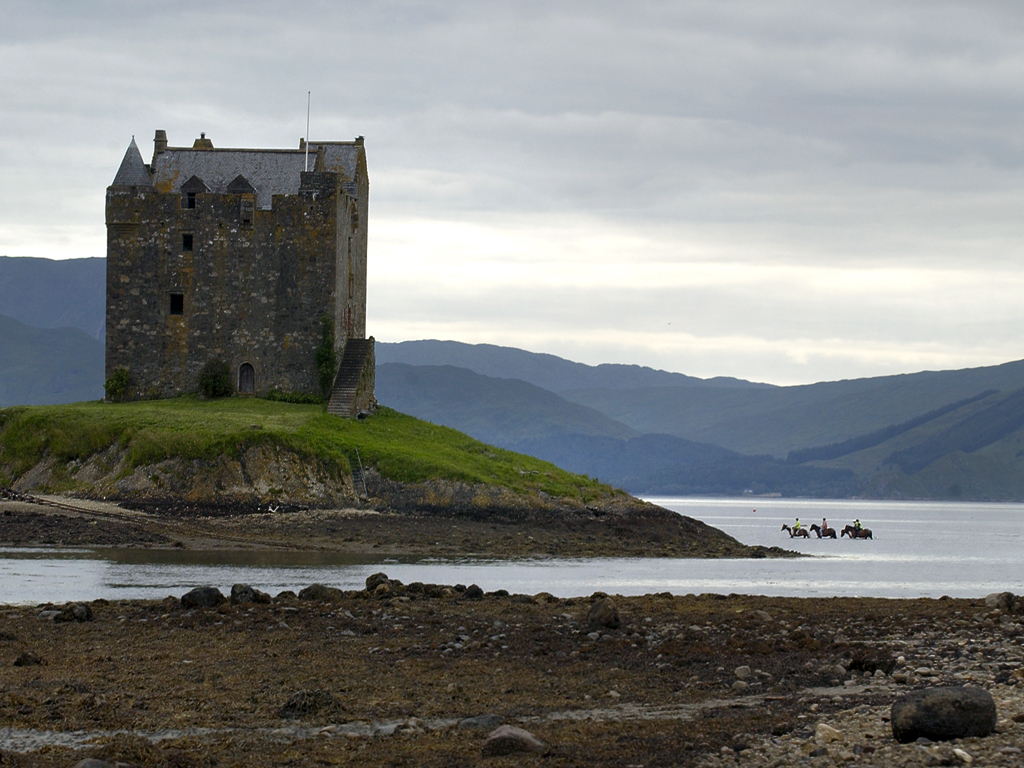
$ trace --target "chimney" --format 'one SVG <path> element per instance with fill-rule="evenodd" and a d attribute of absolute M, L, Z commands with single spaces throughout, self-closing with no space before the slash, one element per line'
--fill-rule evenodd
<path fill-rule="evenodd" d="M 165 130 L 158 129 L 155 131 L 154 146 L 154 151 L 152 165 L 155 166 L 156 164 L 157 157 L 167 149 L 168 143 L 166 132 Z"/>
<path fill-rule="evenodd" d="M 205 150 L 214 148 L 213 142 L 205 137 L 205 132 L 202 132 L 200 138 L 194 140 L 193 149 L 200 149 Z"/>

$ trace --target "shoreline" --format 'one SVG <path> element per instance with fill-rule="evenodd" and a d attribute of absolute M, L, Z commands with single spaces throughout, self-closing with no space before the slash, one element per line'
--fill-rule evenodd
<path fill-rule="evenodd" d="M 410 507 L 396 510 L 382 504 L 329 509 L 215 502 L 136 500 L 119 501 L 47 495 L 10 494 L 15 497 L 0 499 L 0 546 L 98 546 L 157 549 L 270 549 L 348 553 L 352 555 L 522 558 L 593 557 L 796 557 L 800 555 L 778 547 L 746 546 L 709 525 L 637 499 L 616 500 L 615 506 L 568 512 L 555 509 L 464 507 L 436 510 Z"/>

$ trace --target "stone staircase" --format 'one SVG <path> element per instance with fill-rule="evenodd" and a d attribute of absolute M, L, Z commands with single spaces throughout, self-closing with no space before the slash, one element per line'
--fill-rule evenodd
<path fill-rule="evenodd" d="M 360 391 L 360 384 L 363 379 L 364 368 L 373 363 L 374 338 L 365 339 L 351 339 L 347 340 L 327 408 L 328 413 L 345 418 L 356 418 L 362 410 L 369 410 L 372 406 L 373 385 L 372 372 L 368 394 Z M 366 398 L 366 402 L 360 401 Z"/>

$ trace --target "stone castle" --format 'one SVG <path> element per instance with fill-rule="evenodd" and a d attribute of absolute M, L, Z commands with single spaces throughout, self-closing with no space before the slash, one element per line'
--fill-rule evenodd
<path fill-rule="evenodd" d="M 169 146 L 165 131 L 157 130 L 151 164 L 145 164 L 133 138 L 106 196 L 107 254 L 106 377 L 123 368 L 128 372 L 127 398 L 170 397 L 197 391 L 200 373 L 208 364 L 226 364 L 238 394 L 322 394 L 322 385 L 331 379 L 329 411 L 351 417 L 375 408 L 373 339 L 365 336 L 368 198 L 369 187 L 363 137 L 347 142 L 304 142 L 292 150 L 219 149 L 203 134 L 188 148 Z M 323 361 L 332 335 L 337 374 L 325 374 Z"/>

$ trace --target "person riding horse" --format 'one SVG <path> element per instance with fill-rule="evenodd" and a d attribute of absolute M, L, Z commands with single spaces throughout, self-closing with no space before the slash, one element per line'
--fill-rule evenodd
<path fill-rule="evenodd" d="M 809 538 L 809 533 L 807 529 L 794 527 L 792 528 L 787 524 L 783 523 L 781 530 L 789 532 L 791 538 L 798 537 Z"/>

